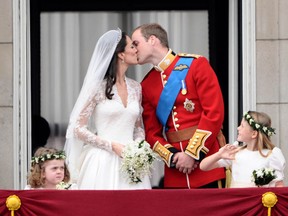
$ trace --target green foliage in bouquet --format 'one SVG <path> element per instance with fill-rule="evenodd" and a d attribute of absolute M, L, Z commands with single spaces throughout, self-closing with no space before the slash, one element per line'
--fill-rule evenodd
<path fill-rule="evenodd" d="M 123 160 L 122 158 L 121 170 L 123 174 L 127 177 L 130 183 L 136 183 L 142 182 L 143 177 L 146 175 L 151 176 L 151 168 L 153 168 L 153 163 L 157 157 L 157 154 L 153 152 L 153 151 L 150 147 L 149 143 L 148 143 L 144 140 L 138 143 L 137 142 L 128 144 L 125 147 L 122 154 Z"/>
<path fill-rule="evenodd" d="M 275 173 L 275 170 L 270 168 L 260 168 L 262 169 L 254 170 L 253 169 L 252 176 L 252 182 L 254 182 L 256 186 L 260 187 L 261 186 L 269 184 L 269 183 L 277 177 Z"/>

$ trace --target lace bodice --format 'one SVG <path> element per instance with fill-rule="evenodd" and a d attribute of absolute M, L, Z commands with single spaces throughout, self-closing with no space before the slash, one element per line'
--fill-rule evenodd
<path fill-rule="evenodd" d="M 86 143 L 106 150 L 112 152 L 111 141 L 115 141 L 120 143 L 125 144 L 134 140 L 139 141 L 144 139 L 144 131 L 142 122 L 141 91 L 141 85 L 133 79 L 126 78 L 126 80 L 128 95 L 127 107 L 125 107 L 120 98 L 117 91 L 117 87 L 114 84 L 112 91 L 113 95 L 112 100 L 107 99 L 105 95 L 105 89 L 106 81 L 102 82 L 101 86 L 95 96 L 91 98 L 79 115 L 77 119 L 76 125 L 74 132 L 75 137 Z"/>

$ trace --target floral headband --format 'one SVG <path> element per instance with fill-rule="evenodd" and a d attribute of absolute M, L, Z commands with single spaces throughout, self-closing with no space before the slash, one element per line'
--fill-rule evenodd
<path fill-rule="evenodd" d="M 276 134 L 275 132 L 275 128 L 265 126 L 261 124 L 256 122 L 253 117 L 248 113 L 250 112 L 246 112 L 243 117 L 249 124 L 254 130 L 260 131 L 267 135 L 269 137 L 270 137 L 274 134 Z"/>
<path fill-rule="evenodd" d="M 49 153 L 44 155 L 42 155 L 38 157 L 32 157 L 31 163 L 32 165 L 39 164 L 39 163 L 44 162 L 48 160 L 61 159 L 65 159 L 66 157 L 65 152 L 63 151 L 58 151 L 60 152 L 52 153 L 53 154 Z"/>

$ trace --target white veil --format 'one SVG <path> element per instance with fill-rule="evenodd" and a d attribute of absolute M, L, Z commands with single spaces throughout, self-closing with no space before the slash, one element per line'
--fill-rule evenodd
<path fill-rule="evenodd" d="M 70 116 L 69 123 L 66 134 L 66 140 L 64 148 L 67 157 L 66 160 L 71 176 L 72 183 L 76 181 L 78 177 L 77 160 L 79 160 L 82 149 L 84 143 L 80 140 L 75 137 L 74 133 L 74 129 L 76 125 L 77 120 L 80 113 L 88 102 L 92 100 L 96 93 L 100 85 L 104 78 L 106 72 L 110 63 L 117 46 L 121 38 L 122 34 L 121 30 L 119 28 L 116 30 L 111 30 L 102 35 L 99 39 L 95 47 L 81 90 Z"/>

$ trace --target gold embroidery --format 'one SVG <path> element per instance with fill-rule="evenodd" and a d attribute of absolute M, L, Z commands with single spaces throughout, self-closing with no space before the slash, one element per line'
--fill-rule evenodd
<path fill-rule="evenodd" d="M 178 56 L 183 57 L 189 57 L 198 58 L 203 56 L 196 54 L 179 53 L 178 52 Z"/>
<path fill-rule="evenodd" d="M 181 64 L 177 66 L 173 69 L 176 70 L 183 70 L 188 68 L 188 66 L 184 64 Z"/>

